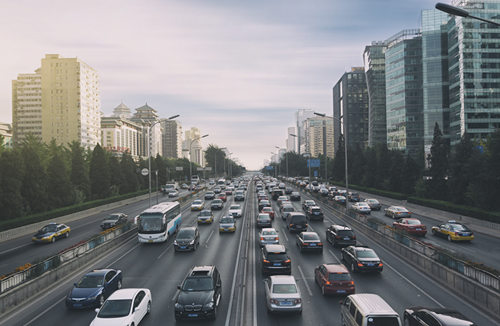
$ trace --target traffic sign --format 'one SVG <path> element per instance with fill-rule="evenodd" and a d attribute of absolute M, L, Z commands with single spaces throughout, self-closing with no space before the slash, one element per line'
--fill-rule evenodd
<path fill-rule="evenodd" d="M 308 169 L 309 167 L 314 168 L 319 168 L 320 166 L 320 159 L 308 159 L 307 161 L 307 165 Z"/>
<path fill-rule="evenodd" d="M 183 167 L 182 166 L 178 166 L 174 169 L 176 169 L 176 171 L 183 171 Z"/>
<path fill-rule="evenodd" d="M 143 168 L 141 171 L 141 173 L 143 176 L 147 176 L 149 174 L 149 170 L 147 168 Z"/>
<path fill-rule="evenodd" d="M 204 168 L 202 167 L 197 167 L 197 171 L 204 171 Z"/>
<path fill-rule="evenodd" d="M 272 166 L 266 166 L 266 170 L 273 170 L 274 167 Z"/>

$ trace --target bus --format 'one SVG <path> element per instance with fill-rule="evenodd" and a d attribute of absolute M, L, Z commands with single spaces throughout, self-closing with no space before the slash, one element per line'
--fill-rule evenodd
<path fill-rule="evenodd" d="M 163 202 L 153 206 L 145 210 L 139 215 L 136 218 L 135 222 L 138 227 L 138 241 L 142 243 L 153 243 L 164 242 L 178 230 L 182 220 L 181 211 L 179 202 L 175 201 L 171 202 Z"/>

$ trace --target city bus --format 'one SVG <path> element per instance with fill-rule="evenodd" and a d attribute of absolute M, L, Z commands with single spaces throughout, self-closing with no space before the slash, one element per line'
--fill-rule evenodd
<path fill-rule="evenodd" d="M 170 236 L 174 234 L 180 226 L 182 219 L 180 205 L 176 200 L 172 202 L 163 202 L 153 206 L 145 210 L 139 215 L 136 218 L 135 222 L 138 227 L 138 240 L 142 243 L 152 243 L 165 242 L 168 238 Z"/>

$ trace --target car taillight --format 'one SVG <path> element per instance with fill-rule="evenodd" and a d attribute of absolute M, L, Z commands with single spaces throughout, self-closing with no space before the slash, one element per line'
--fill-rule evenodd
<path fill-rule="evenodd" d="M 279 239 L 279 237 L 275 237 L 275 240 L 278 241 Z"/>
<path fill-rule="evenodd" d="M 325 284 L 327 285 L 331 285 L 331 282 L 330 281 L 326 281 Z"/>
<path fill-rule="evenodd" d="M 290 229 L 292 226 L 293 228 L 293 224 L 289 224 Z"/>
<path fill-rule="evenodd" d="M 350 281 L 349 283 L 348 281 L 348 285 L 350 285 L 354 286 L 354 281 Z"/>
<path fill-rule="evenodd" d="M 358 262 L 357 265 L 359 267 L 363 267 L 363 264 Z"/>
<path fill-rule="evenodd" d="M 457 237 L 459 234 L 459 232 L 454 232 L 454 233 Z"/>
<path fill-rule="evenodd" d="M 341 236 L 338 235 L 334 237 L 337 239 L 341 239 Z"/>
<path fill-rule="evenodd" d="M 272 304 L 276 304 L 277 306 L 278 302 L 278 301 L 274 299 L 270 299 L 270 303 Z"/>
<path fill-rule="evenodd" d="M 380 266 L 378 267 L 382 267 L 383 265 L 383 263 L 381 261 L 378 265 Z"/>
<path fill-rule="evenodd" d="M 285 263 L 290 263 L 291 261 L 292 260 L 288 259 L 283 262 Z"/>
<path fill-rule="evenodd" d="M 321 241 L 320 243 L 319 241 L 318 246 L 322 246 L 323 245 Z"/>
<path fill-rule="evenodd" d="M 263 259 L 263 262 L 266 263 L 270 263 L 270 261 L 266 259 Z"/>
<path fill-rule="evenodd" d="M 260 237 L 260 240 L 263 241 L 264 239 L 264 237 Z"/>
<path fill-rule="evenodd" d="M 353 234 L 352 239 L 356 239 L 356 236 L 354 235 Z"/>

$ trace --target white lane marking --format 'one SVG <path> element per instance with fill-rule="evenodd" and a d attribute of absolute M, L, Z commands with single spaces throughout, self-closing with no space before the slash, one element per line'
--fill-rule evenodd
<path fill-rule="evenodd" d="M 328 248 L 329 253 L 334 257 L 339 264 L 340 264 L 342 263 L 340 259 L 329 249 Z"/>
<path fill-rule="evenodd" d="M 29 325 L 35 321 L 42 315 L 46 314 L 49 310 L 53 309 L 56 305 L 60 304 L 61 302 L 65 300 L 65 297 L 63 297 L 47 308 L 39 314 L 27 322 L 25 325 Z"/>
<path fill-rule="evenodd" d="M 206 241 L 205 242 L 205 247 L 209 248 L 208 247 L 208 243 L 213 235 L 214 234 L 214 230 L 212 228 L 211 232 L 208 237 Z"/>
<path fill-rule="evenodd" d="M 286 230 L 282 232 L 282 234 L 284 237 L 287 243 L 289 241 L 287 235 L 286 234 Z"/>
<path fill-rule="evenodd" d="M 301 267 L 299 266 L 301 265 L 297 265 L 299 271 L 302 277 L 304 285 L 305 285 L 308 292 L 311 297 L 313 296 L 313 294 L 306 279 Z"/>
<path fill-rule="evenodd" d="M 256 281 L 256 276 L 257 270 L 256 272 L 257 266 L 256 261 L 255 246 L 256 240 L 254 236 L 253 237 L 251 249 L 252 251 L 252 261 L 254 266 L 253 275 L 253 287 L 252 291 L 253 301 L 253 308 L 252 306 L 253 312 L 253 326 L 257 326 L 257 298 L 256 285 L 257 279 Z M 251 228 L 249 229 L 253 229 L 253 224 L 254 226 L 255 219 L 252 219 L 253 223 L 250 224 Z"/>
<path fill-rule="evenodd" d="M 167 245 L 167 248 L 163 250 L 163 251 L 157 258 L 157 260 L 161 259 L 163 255 L 169 251 L 169 250 L 173 247 L 169 245 L 168 247 Z"/>
<path fill-rule="evenodd" d="M 2 255 L 12 251 L 14 251 L 21 248 L 31 245 L 33 244 L 31 243 L 27 243 L 13 248 L 7 249 L 9 250 L 5 250 L 1 252 L 0 251 L 0 255 Z"/>

